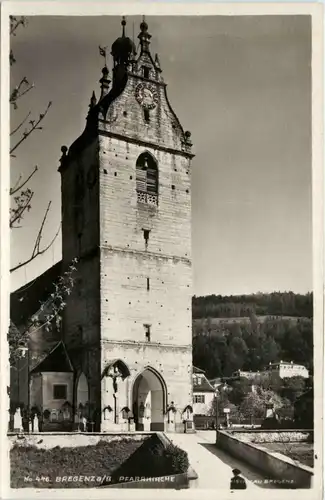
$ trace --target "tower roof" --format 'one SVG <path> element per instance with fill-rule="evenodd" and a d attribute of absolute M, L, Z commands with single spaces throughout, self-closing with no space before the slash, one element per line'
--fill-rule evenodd
<path fill-rule="evenodd" d="M 141 49 L 141 53 L 145 52 L 149 52 L 149 47 L 151 36 L 148 31 L 148 25 L 146 21 L 145 20 L 145 16 L 143 16 L 143 20 L 140 25 L 140 30 L 141 30 L 138 36 L 138 37 L 140 41 Z"/>
<path fill-rule="evenodd" d="M 111 49 L 111 54 L 115 62 L 119 64 L 121 63 L 126 64 L 129 60 L 132 54 L 136 53 L 136 48 L 134 43 L 130 38 L 125 36 L 125 28 L 126 22 L 124 16 L 121 23 L 122 25 L 122 36 L 116 39 L 113 43 Z"/>

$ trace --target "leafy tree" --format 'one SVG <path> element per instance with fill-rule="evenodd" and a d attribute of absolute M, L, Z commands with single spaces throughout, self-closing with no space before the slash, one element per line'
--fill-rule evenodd
<path fill-rule="evenodd" d="M 290 292 L 274 292 L 270 294 L 256 293 L 258 294 L 231 296 L 211 295 L 203 297 L 193 297 L 193 318 L 200 318 L 209 316 L 214 317 L 250 317 L 251 315 L 276 316 L 305 317 L 310 319 L 313 315 L 313 295 L 310 293 L 303 295 Z"/>
<path fill-rule="evenodd" d="M 249 393 L 243 400 L 240 406 L 240 412 L 247 418 L 255 417 L 256 418 L 261 418 L 265 416 L 267 403 L 273 403 L 275 411 L 282 407 L 283 403 L 280 397 L 274 392 L 270 390 L 265 390 L 261 388 L 257 391 L 254 391 Z"/>
<path fill-rule="evenodd" d="M 210 318 L 208 324 L 211 324 L 210 337 L 205 332 L 205 339 L 201 338 L 205 330 L 198 325 L 203 324 L 201 320 L 194 320 L 193 345 L 194 363 L 207 371 L 208 377 L 223 376 L 230 376 L 235 371 L 239 369 L 263 372 L 270 363 L 281 359 L 303 364 L 313 373 L 313 328 L 312 319 L 307 318 L 299 319 L 284 319 L 280 317 L 267 317 L 265 321 L 255 315 L 251 314 L 249 319 L 243 319 L 235 322 L 226 318 L 217 324 Z M 218 297 L 219 302 L 223 307 L 222 297 Z M 262 299 L 266 301 L 268 295 L 264 294 Z M 270 301 L 272 301 L 272 294 L 270 294 Z"/>
<path fill-rule="evenodd" d="M 280 392 L 283 385 L 283 382 L 278 373 L 276 373 L 271 371 L 267 371 L 259 374 L 255 377 L 254 381 L 255 385 L 266 391 L 273 391 L 277 393 L 279 393 Z"/>
<path fill-rule="evenodd" d="M 313 429 L 314 425 L 314 393 L 313 388 L 304 393 L 301 397 L 297 399 L 294 405 L 294 418 L 297 428 L 309 429 Z"/>
<path fill-rule="evenodd" d="M 298 377 L 292 377 L 283 379 L 283 384 L 281 392 L 282 397 L 287 398 L 291 403 L 295 403 L 296 400 L 305 392 L 306 386 L 305 379 L 301 377 L 297 376 Z"/>
<path fill-rule="evenodd" d="M 261 346 L 261 355 L 263 362 L 263 364 L 267 365 L 271 362 L 275 362 L 277 360 L 279 355 L 280 349 L 277 343 L 274 338 L 270 337 L 267 337 Z"/>
<path fill-rule="evenodd" d="M 277 413 L 280 418 L 281 419 L 292 420 L 294 417 L 294 406 L 290 400 L 285 398 L 282 398 L 282 406 L 278 409 Z"/>
<path fill-rule="evenodd" d="M 234 381 L 231 385 L 231 390 L 229 393 L 229 401 L 235 405 L 239 407 L 247 395 L 251 390 L 252 385 L 252 381 L 251 381 L 246 378 L 241 378 L 241 379 Z"/>
<path fill-rule="evenodd" d="M 208 411 L 209 415 L 215 417 L 218 409 L 218 415 L 220 419 L 225 415 L 224 410 L 225 408 L 229 409 L 232 416 L 238 416 L 239 412 L 238 411 L 238 406 L 232 403 L 229 398 L 230 392 L 226 389 L 220 389 L 218 396 L 215 396 Z"/>
<path fill-rule="evenodd" d="M 264 401 L 260 396 L 260 395 L 255 392 L 249 392 L 244 398 L 240 406 L 240 413 L 246 418 L 261 418 L 265 416 L 265 405 Z"/>

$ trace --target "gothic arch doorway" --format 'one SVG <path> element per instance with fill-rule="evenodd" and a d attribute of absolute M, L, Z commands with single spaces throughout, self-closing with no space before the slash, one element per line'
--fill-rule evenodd
<path fill-rule="evenodd" d="M 149 367 L 147 367 L 142 373 L 138 375 L 133 385 L 132 396 L 132 410 L 134 417 L 136 430 L 141 431 L 164 431 L 165 412 L 166 404 L 166 398 L 167 394 L 166 389 L 166 385 L 161 375 L 155 370 Z"/>
<path fill-rule="evenodd" d="M 82 405 L 83 409 L 89 401 L 89 390 L 88 381 L 84 373 L 82 372 L 81 372 L 78 378 L 77 382 L 76 401 L 76 406 L 78 410 Z"/>

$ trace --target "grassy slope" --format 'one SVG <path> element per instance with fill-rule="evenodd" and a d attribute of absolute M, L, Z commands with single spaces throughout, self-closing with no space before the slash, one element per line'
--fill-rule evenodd
<path fill-rule="evenodd" d="M 271 451 L 277 452 L 282 454 L 290 458 L 295 461 L 299 462 L 310 467 L 314 467 L 313 450 L 313 443 L 307 443 L 301 442 L 303 443 L 263 443 L 263 447 L 265 447 Z"/>
<path fill-rule="evenodd" d="M 12 449 L 10 454 L 11 464 L 11 488 L 17 488 L 27 487 L 38 488 L 69 488 L 92 487 L 100 486 L 95 482 L 56 482 L 56 476 L 71 476 L 100 476 L 109 475 L 126 460 L 142 445 L 143 441 L 124 440 L 122 441 L 114 441 L 110 443 L 102 441 L 95 445 L 72 448 L 63 448 L 57 447 L 50 449 L 41 449 L 34 447 L 23 447 L 17 446 Z M 23 479 L 28 476 L 33 480 L 30 482 Z M 43 478 L 49 477 L 49 483 Z"/>

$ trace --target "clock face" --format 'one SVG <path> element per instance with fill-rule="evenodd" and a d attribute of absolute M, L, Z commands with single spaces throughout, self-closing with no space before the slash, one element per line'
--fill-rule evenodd
<path fill-rule="evenodd" d="M 140 83 L 136 88 L 135 92 L 136 98 L 140 105 L 147 109 L 154 109 L 156 106 L 158 102 L 158 94 L 155 86 L 151 84 L 144 84 Z"/>

